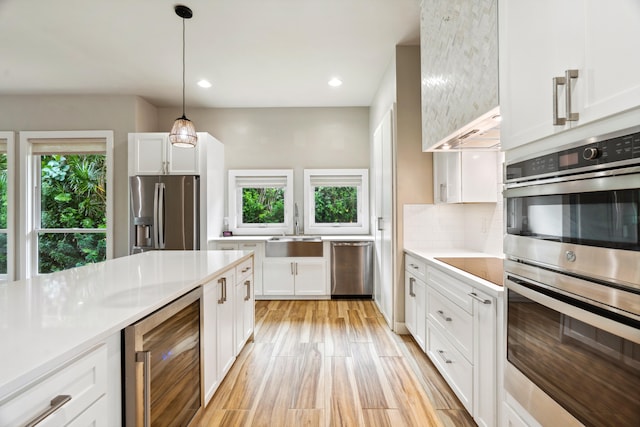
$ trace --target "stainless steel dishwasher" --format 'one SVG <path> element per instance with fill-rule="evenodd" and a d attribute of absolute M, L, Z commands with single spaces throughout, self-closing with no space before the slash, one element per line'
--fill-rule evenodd
<path fill-rule="evenodd" d="M 373 242 L 369 241 L 336 241 L 331 243 L 331 292 L 332 298 L 347 297 L 355 298 L 356 297 L 371 298 L 373 285 Z"/>

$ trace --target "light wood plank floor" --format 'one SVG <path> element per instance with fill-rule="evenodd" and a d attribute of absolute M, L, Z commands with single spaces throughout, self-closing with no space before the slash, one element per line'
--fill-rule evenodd
<path fill-rule="evenodd" d="M 439 426 L 446 427 L 475 426 L 474 422 L 429 360 L 409 336 L 399 336 L 391 332 L 372 301 L 352 300 L 326 301 L 256 301 L 256 324 L 253 342 L 247 344 L 200 418 L 198 425 L 203 426 L 403 426 Z"/>

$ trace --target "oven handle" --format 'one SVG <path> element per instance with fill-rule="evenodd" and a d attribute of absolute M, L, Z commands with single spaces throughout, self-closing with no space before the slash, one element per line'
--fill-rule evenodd
<path fill-rule="evenodd" d="M 624 314 L 578 299 L 572 294 L 566 294 L 543 284 L 514 275 L 506 271 L 506 288 L 519 294 L 537 303 L 563 314 L 567 315 L 634 342 L 640 344 L 640 338 L 637 333 L 640 328 L 640 317 L 630 313 Z M 510 298 L 509 293 L 506 300 Z"/>

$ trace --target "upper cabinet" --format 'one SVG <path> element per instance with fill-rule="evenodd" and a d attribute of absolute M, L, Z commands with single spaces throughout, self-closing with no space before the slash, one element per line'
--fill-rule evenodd
<path fill-rule="evenodd" d="M 433 153 L 434 165 L 434 203 L 495 203 L 498 199 L 498 172 L 500 165 L 499 158 L 500 154 L 496 151 L 441 151 Z"/>
<path fill-rule="evenodd" d="M 463 127 L 498 107 L 498 63 L 497 0 L 422 0 L 421 5 L 420 30 L 421 38 L 422 144 L 423 151 L 431 150 L 440 143 L 461 136 Z"/>
<path fill-rule="evenodd" d="M 129 135 L 130 159 L 130 168 L 129 175 L 156 175 L 169 174 L 184 175 L 189 174 L 196 175 L 200 173 L 200 164 L 199 160 L 200 144 L 197 144 L 195 148 L 186 148 L 176 147 L 171 144 L 168 139 L 168 133 L 133 133 Z"/>
<path fill-rule="evenodd" d="M 500 44 L 500 103 L 503 120 L 501 124 L 501 143 L 504 150 L 509 149 L 639 106 L 640 100 L 640 56 L 636 55 L 640 38 L 640 3 L 636 0 L 616 0 L 609 2 L 594 0 L 537 1 L 534 6 L 524 0 L 499 0 Z"/>

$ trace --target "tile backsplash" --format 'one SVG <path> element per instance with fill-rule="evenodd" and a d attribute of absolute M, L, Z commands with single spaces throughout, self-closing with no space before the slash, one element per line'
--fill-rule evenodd
<path fill-rule="evenodd" d="M 495 255 L 503 255 L 503 205 L 501 200 L 497 203 L 459 204 L 436 204 L 404 205 L 404 243 L 405 247 L 427 250 L 448 249 L 462 249 L 482 252 Z"/>

